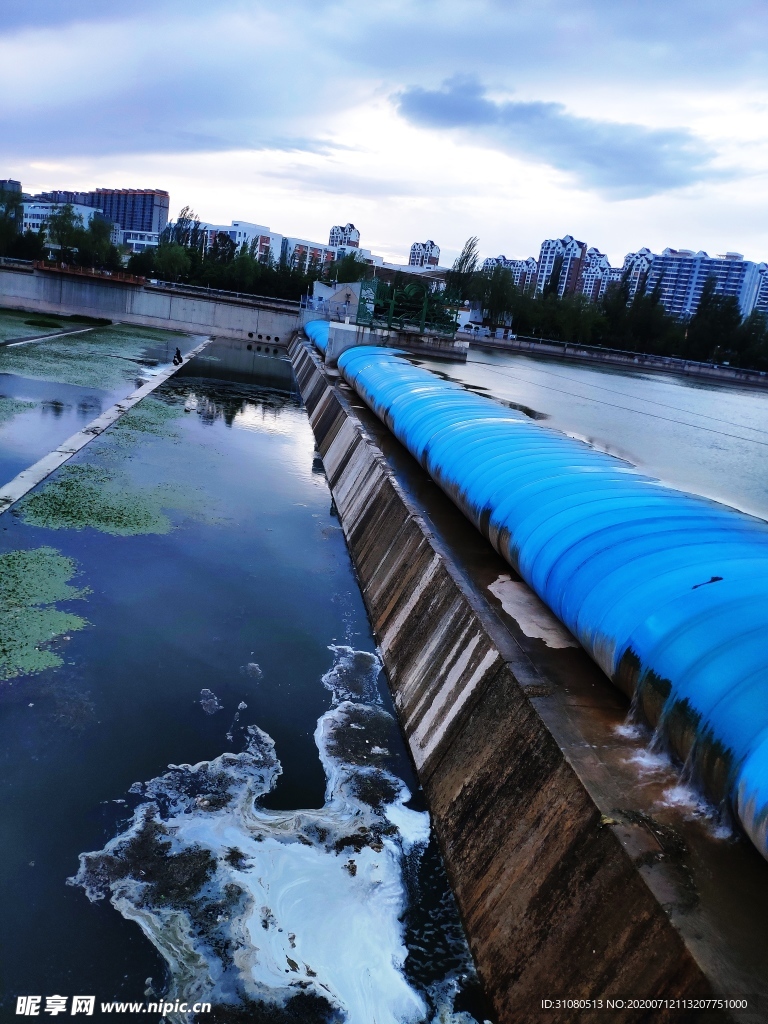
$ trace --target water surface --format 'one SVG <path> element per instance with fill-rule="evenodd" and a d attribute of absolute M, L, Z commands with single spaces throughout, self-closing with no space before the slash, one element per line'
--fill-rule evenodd
<path fill-rule="evenodd" d="M 704 495 L 768 520 L 768 391 L 606 366 L 592 366 L 473 348 L 465 365 L 418 359 L 419 364 L 540 418 L 544 424 L 588 441 L 599 449 L 623 458 L 674 487 Z"/>
<path fill-rule="evenodd" d="M 11 611 L 19 628 L 0 659 L 1 881 L 3 893 L 0 959 L 5 1012 L 19 994 L 95 994 L 98 999 L 142 999 L 184 990 L 183 965 L 157 953 L 174 924 L 168 901 L 194 925 L 187 956 L 208 958 L 214 982 L 200 969 L 193 977 L 218 1002 L 239 1002 L 266 993 L 276 1004 L 307 996 L 309 1020 L 370 1024 L 359 1011 L 362 977 L 381 1021 L 432 1021 L 442 999 L 446 1021 L 484 1020 L 461 930 L 375 653 L 375 644 L 305 412 L 289 393 L 187 376 L 168 382 L 0 519 L 0 570 L 20 589 L 10 570 L 19 550 L 35 568 Z M 386 950 L 387 973 L 377 976 L 370 965 L 334 960 L 334 938 L 347 920 L 365 924 Z M 221 959 L 244 921 L 252 921 L 264 952 L 250 976 Z M 33 673 L 19 639 L 39 626 L 41 613 L 49 629 L 52 666 Z M 297 877 L 315 897 L 312 912 L 297 916 L 285 902 Z M 131 835 L 153 813 L 163 833 L 131 855 Z M 311 986 L 333 968 L 336 1012 Z M 219 866 L 197 888 L 181 869 L 212 861 Z M 253 806 L 265 846 L 253 846 Z M 235 814 L 232 792 L 252 794 Z M 144 913 L 154 946 L 134 923 Z M 254 903 L 257 883 L 269 892 L 262 907 Z M 308 933 L 287 932 L 304 919 Z M 111 868 L 88 874 L 86 864 Z"/>

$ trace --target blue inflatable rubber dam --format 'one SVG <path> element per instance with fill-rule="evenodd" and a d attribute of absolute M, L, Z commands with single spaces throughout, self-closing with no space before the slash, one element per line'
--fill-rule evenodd
<path fill-rule="evenodd" d="M 768 856 L 768 523 L 707 499 L 676 491 L 642 474 L 630 465 L 419 368 L 391 348 L 358 347 L 345 351 L 337 361 L 340 373 L 432 477 L 573 634 L 606 674 L 636 701 L 713 800 L 734 814 L 763 855 Z"/>
<path fill-rule="evenodd" d="M 329 331 L 330 325 L 328 321 L 320 320 L 313 320 L 304 325 L 304 331 L 308 338 L 313 342 L 320 352 L 325 353 L 328 345 Z"/>

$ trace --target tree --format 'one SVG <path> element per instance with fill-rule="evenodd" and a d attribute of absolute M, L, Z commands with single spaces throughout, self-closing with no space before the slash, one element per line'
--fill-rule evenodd
<path fill-rule="evenodd" d="M 59 254 L 61 262 L 70 262 L 77 247 L 77 242 L 83 229 L 83 220 L 81 215 L 75 213 L 72 204 L 64 204 L 51 214 L 46 225 L 47 234 L 50 241 L 59 247 Z"/>
<path fill-rule="evenodd" d="M 452 269 L 446 273 L 446 290 L 454 300 L 463 302 L 474 297 L 472 293 L 474 280 L 476 274 L 479 259 L 478 252 L 478 244 L 479 240 L 477 236 L 472 236 L 466 240 L 461 252 L 454 262 Z"/>
<path fill-rule="evenodd" d="M 496 266 L 491 270 L 482 274 L 479 284 L 482 292 L 479 298 L 492 327 L 503 323 L 511 317 L 515 306 L 518 290 L 515 285 L 511 271 L 503 266 Z"/>
<path fill-rule="evenodd" d="M 19 231 L 22 218 L 22 198 L 19 192 L 0 188 L 0 256 L 11 255 L 10 250 L 13 246 Z"/>
<path fill-rule="evenodd" d="M 142 252 L 133 253 L 128 260 L 127 269 L 129 273 L 134 274 L 138 276 L 149 277 L 153 276 L 155 272 L 155 262 L 156 252 L 154 247 L 149 247 Z"/>
<path fill-rule="evenodd" d="M 161 234 L 160 243 L 171 243 L 190 248 L 203 250 L 205 241 L 205 230 L 201 228 L 199 216 L 188 205 L 182 208 L 175 222 L 169 223 Z"/>
<path fill-rule="evenodd" d="M 77 250 L 74 259 L 78 265 L 100 269 L 119 270 L 122 266 L 120 250 L 112 243 L 112 223 L 98 216 L 94 216 L 90 221 L 87 229 L 82 229 L 75 234 L 74 241 Z"/>
<path fill-rule="evenodd" d="M 169 281 L 176 282 L 190 271 L 191 262 L 188 253 L 184 246 L 173 243 L 164 242 L 158 246 L 155 257 L 155 268 L 158 278 Z"/>
<path fill-rule="evenodd" d="M 6 255 L 17 259 L 31 261 L 44 259 L 46 253 L 45 230 L 35 231 L 28 230 L 22 234 L 16 235 Z"/>
<path fill-rule="evenodd" d="M 327 281 L 335 281 L 341 283 L 352 283 L 365 279 L 370 271 L 368 265 L 362 257 L 353 252 L 339 259 L 325 265 L 323 269 L 323 275 Z M 308 268 L 310 274 L 320 277 L 320 267 L 312 266 Z"/>
<path fill-rule="evenodd" d="M 554 260 L 552 270 L 548 279 L 542 290 L 542 297 L 546 298 L 552 295 L 557 296 L 561 277 L 563 261 L 562 255 L 557 255 Z"/>
<path fill-rule="evenodd" d="M 717 279 L 711 275 L 705 282 L 696 312 L 690 320 L 686 334 L 683 354 L 689 359 L 720 361 L 723 353 L 734 351 L 742 318 L 736 297 L 717 293 Z"/>

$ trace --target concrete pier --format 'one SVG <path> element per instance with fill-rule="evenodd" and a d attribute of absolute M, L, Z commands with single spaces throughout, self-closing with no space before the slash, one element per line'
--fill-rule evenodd
<path fill-rule="evenodd" d="M 631 793 L 621 758 L 594 741 L 623 719 L 627 707 L 606 680 L 590 676 L 577 685 L 583 651 L 559 652 L 575 666 L 576 694 L 557 692 L 529 649 L 504 629 L 403 487 L 375 436 L 354 396 L 305 342 L 295 341 L 289 351 L 388 674 L 399 718 L 423 787 L 477 965 L 502 1024 L 535 1020 L 569 1021 L 586 1019 L 577 1001 L 587 999 L 662 999 L 752 995 L 750 1013 L 730 1012 L 691 1005 L 670 1010 L 621 1007 L 611 1020 L 765 1020 L 754 998 L 768 998 L 763 927 L 764 862 L 746 846 L 689 850 L 682 836 L 649 813 L 639 786 Z M 703 893 L 704 881 L 729 861 L 730 883 L 717 893 Z M 756 881 L 754 906 L 744 906 L 738 876 Z M 576 1000 L 574 1004 L 541 1008 L 545 999 Z M 738 937 L 729 926 L 735 915 L 741 925 Z"/>

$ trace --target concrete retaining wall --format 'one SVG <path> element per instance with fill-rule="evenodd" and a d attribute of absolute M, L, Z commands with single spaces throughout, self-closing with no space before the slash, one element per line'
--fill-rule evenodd
<path fill-rule="evenodd" d="M 286 346 L 291 334 L 299 325 L 299 307 L 278 302 L 212 298 L 150 285 L 134 285 L 49 271 L 23 270 L 0 267 L 0 306 L 31 311 L 107 318 L 133 324 L 248 340 L 252 336 L 255 341 L 259 334 Z"/>
<path fill-rule="evenodd" d="M 289 350 L 384 661 L 398 714 L 426 797 L 478 968 L 503 1024 L 539 1019 L 542 999 L 601 995 L 675 997 L 708 994 L 710 984 L 639 870 L 649 852 L 648 830 L 603 816 L 526 692 L 527 680 L 500 655 L 456 569 L 438 552 L 428 527 L 403 494 L 385 460 L 308 344 L 296 341 Z M 653 1020 L 705 1020 L 699 1013 L 654 1013 Z M 580 1019 L 579 1012 L 565 1008 L 546 1014 L 548 1022 Z M 621 1020 L 645 1020 L 646 1013 L 622 1014 Z"/>

